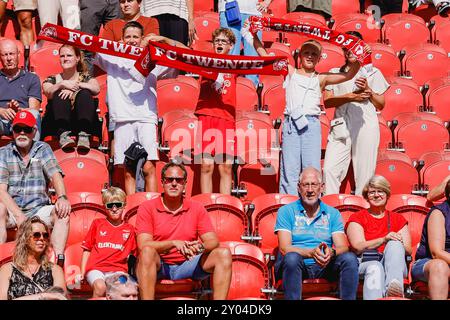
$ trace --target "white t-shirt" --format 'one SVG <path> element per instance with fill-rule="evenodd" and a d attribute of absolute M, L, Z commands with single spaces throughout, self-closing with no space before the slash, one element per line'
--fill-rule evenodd
<path fill-rule="evenodd" d="M 163 14 L 172 14 L 177 16 L 187 21 L 188 21 L 188 11 L 186 3 L 186 0 L 143 0 L 141 4 L 141 11 L 144 16 L 150 17 Z M 203 0 L 195 0 L 198 1 L 205 1 Z"/>
<path fill-rule="evenodd" d="M 257 10 L 256 6 L 258 2 L 258 0 L 237 0 L 241 14 L 258 15 L 258 16 L 262 14 Z M 218 9 L 219 7 L 219 12 L 221 12 L 225 11 L 225 4 L 226 0 L 219 0 Z"/>
<path fill-rule="evenodd" d="M 129 74 L 135 63 L 134 60 L 103 54 L 96 54 L 95 64 L 97 65 L 107 73 L 107 97 L 110 120 L 114 123 L 132 121 L 137 121 L 157 124 L 157 106 L 156 81 L 166 75 L 172 69 L 157 65 L 151 72 L 143 84 L 137 81 Z"/>
<path fill-rule="evenodd" d="M 321 89 L 318 75 L 316 74 L 311 77 L 300 74 L 296 71 L 292 75 L 288 75 L 285 79 L 283 86 L 286 90 L 286 107 L 284 113 L 286 114 L 293 115 L 298 112 L 306 115 L 315 116 L 319 116 L 321 112 Z"/>

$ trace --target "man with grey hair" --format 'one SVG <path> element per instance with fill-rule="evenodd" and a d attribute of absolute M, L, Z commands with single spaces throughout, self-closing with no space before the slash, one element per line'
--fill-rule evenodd
<path fill-rule="evenodd" d="M 339 287 L 340 298 L 346 300 L 355 300 L 358 286 L 358 262 L 355 254 L 349 251 L 341 215 L 338 210 L 320 201 L 320 197 L 324 187 L 320 171 L 312 167 L 308 167 L 299 175 L 298 191 L 300 199 L 284 206 L 279 209 L 274 232 L 278 235 L 279 251 L 275 267 L 276 279 L 283 279 L 284 295 L 287 300 L 296 300 L 301 299 L 302 287 L 302 281 L 306 278 L 325 278 L 331 280 L 339 280 Z"/>
<path fill-rule="evenodd" d="M 105 277 L 106 287 L 106 300 L 138 300 L 138 284 L 126 273 L 122 272 L 118 272 Z"/>

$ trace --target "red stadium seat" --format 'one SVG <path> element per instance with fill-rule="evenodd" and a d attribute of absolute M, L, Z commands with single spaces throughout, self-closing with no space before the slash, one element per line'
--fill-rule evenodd
<path fill-rule="evenodd" d="M 449 65 L 447 52 L 442 48 L 433 44 L 426 43 L 405 47 L 404 49 L 406 54 L 403 60 L 404 69 L 406 75 L 411 77 L 417 84 L 423 84 L 432 79 L 436 78 L 440 78 L 448 76 Z"/>
<path fill-rule="evenodd" d="M 202 133 L 198 130 L 199 126 L 197 118 L 193 113 L 193 111 L 184 109 L 178 109 L 166 113 L 162 116 L 163 122 L 161 130 L 162 136 L 161 144 L 164 148 L 163 151 L 167 152 L 172 157 L 186 152 L 187 151 L 190 153 L 195 147 L 196 136 Z"/>
<path fill-rule="evenodd" d="M 162 299 L 175 296 L 188 298 L 192 299 L 196 299 L 201 295 L 202 291 L 202 286 L 200 281 L 196 280 L 187 279 L 177 280 L 169 280 L 166 279 L 162 280 L 157 280 L 155 288 L 155 299 Z"/>
<path fill-rule="evenodd" d="M 79 242 L 71 245 L 66 248 L 64 253 L 65 255 L 64 272 L 67 290 L 68 289 L 73 299 L 74 296 L 86 298 L 92 294 L 92 289 L 85 279 L 80 282 L 81 270 L 81 261 L 83 250 L 81 246 L 81 242 Z"/>
<path fill-rule="evenodd" d="M 80 192 L 78 193 L 67 193 L 68 199 L 71 204 L 70 226 L 67 244 L 68 245 L 83 241 L 91 225 L 93 220 L 100 218 L 105 218 L 107 214 L 107 210 L 103 204 L 101 195 L 100 193 Z"/>
<path fill-rule="evenodd" d="M 423 181 L 425 190 L 430 190 L 437 186 L 441 183 L 444 178 L 450 175 L 450 158 L 448 155 L 445 160 L 438 161 L 425 168 L 423 172 Z M 444 201 L 444 198 L 440 199 Z"/>
<path fill-rule="evenodd" d="M 313 297 L 305 299 L 303 300 L 342 300 L 337 298 L 332 297 L 322 296 L 318 296 L 320 297 Z"/>
<path fill-rule="evenodd" d="M 258 111 L 258 96 L 255 87 L 254 83 L 249 79 L 244 77 L 238 77 L 236 81 L 236 110 L 249 111 Z"/>
<path fill-rule="evenodd" d="M 426 113 L 401 113 L 395 117 L 399 124 L 396 130 L 397 139 L 397 146 L 405 150 L 408 155 L 413 159 L 417 159 L 423 153 L 427 152 L 444 150 L 449 141 L 449 136 L 447 128 L 443 124 L 442 120 L 438 117 L 434 115 Z"/>
<path fill-rule="evenodd" d="M 428 83 L 430 87 L 428 98 L 428 111 L 433 112 L 443 120 L 446 121 L 450 120 L 450 78 L 445 78 L 441 79 L 436 79 L 433 81 Z"/>
<path fill-rule="evenodd" d="M 169 297 L 161 299 L 159 300 L 195 300 L 197 299 L 186 297 L 180 297 L 176 296 L 178 297 Z"/>
<path fill-rule="evenodd" d="M 58 149 L 54 151 L 55 156 L 59 163 L 64 160 L 68 159 L 77 158 L 88 158 L 96 161 L 103 165 L 107 166 L 107 155 L 104 153 L 100 151 L 94 149 L 90 149 L 87 153 L 83 152 L 79 152 L 78 149 L 66 150 Z"/>
<path fill-rule="evenodd" d="M 426 213 L 428 209 L 432 206 L 432 203 L 430 202 L 424 197 L 408 194 L 391 194 L 391 195 L 386 205 L 386 209 L 391 211 L 398 212 L 403 212 L 407 209 L 414 209 L 420 211 L 418 212 Z"/>
<path fill-rule="evenodd" d="M 30 57 L 30 65 L 35 73 L 43 80 L 49 76 L 60 73 L 62 69 L 61 69 L 59 57 L 59 49 L 62 45 L 60 44 L 48 42 L 44 42 L 46 43 L 37 51 L 31 52 Z"/>
<path fill-rule="evenodd" d="M 381 43 L 368 43 L 372 51 L 372 61 L 373 65 L 381 71 L 385 78 L 393 76 L 397 76 L 400 71 L 400 61 L 396 53 L 393 48 L 385 44 Z"/>
<path fill-rule="evenodd" d="M 194 78 L 183 76 L 178 76 L 177 78 L 171 79 L 161 80 L 157 82 L 157 97 L 158 95 L 157 103 L 158 113 L 160 116 L 170 111 L 182 109 L 195 110 L 198 100 L 200 91 L 198 82 Z"/>
<path fill-rule="evenodd" d="M 282 19 L 294 21 L 306 25 L 311 25 L 323 27 L 327 27 L 327 23 L 325 18 L 321 15 L 315 13 L 307 12 L 290 12 L 281 17 L 283 18 Z"/>
<path fill-rule="evenodd" d="M 385 93 L 385 107 L 381 110 L 381 114 L 385 119 L 390 120 L 394 119 L 395 116 L 403 112 L 418 112 L 420 108 L 423 104 L 423 97 L 417 84 L 413 81 L 408 79 L 400 78 L 392 78 L 389 89 Z"/>
<path fill-rule="evenodd" d="M 241 241 L 243 236 L 248 236 L 250 231 L 248 218 L 245 213 L 243 203 L 237 198 L 229 195 L 214 193 L 207 193 L 203 194 L 199 194 L 192 197 L 191 200 L 202 203 L 208 212 L 216 232 L 220 241 Z"/>
<path fill-rule="evenodd" d="M 361 196 L 346 194 L 329 194 L 321 197 L 321 201 L 339 210 L 342 216 L 344 225 L 350 216 L 350 215 L 361 210 L 369 207 L 369 205 L 365 199 Z"/>
<path fill-rule="evenodd" d="M 282 32 L 274 31 L 262 31 L 262 33 L 261 40 L 265 47 L 269 47 L 274 43 L 281 43 L 284 38 L 284 34 Z"/>
<path fill-rule="evenodd" d="M 213 45 L 211 41 L 204 41 L 196 40 L 191 46 L 192 49 L 194 50 L 208 52 L 214 53 L 214 50 Z"/>
<path fill-rule="evenodd" d="M 418 16 L 407 14 L 394 13 L 383 16 L 385 23 L 383 28 L 384 34 L 384 42 L 392 46 L 396 53 L 406 46 L 415 44 L 426 43 L 430 40 L 430 33 L 423 19 Z"/>
<path fill-rule="evenodd" d="M 135 226 L 137 212 L 140 205 L 147 200 L 151 200 L 155 198 L 160 197 L 160 193 L 154 192 L 138 192 L 127 196 L 125 209 L 124 207 L 123 219 L 132 225 Z"/>
<path fill-rule="evenodd" d="M 270 14 L 276 17 L 281 17 L 288 12 L 287 3 L 285 0 L 273 0 L 269 6 L 268 10 Z"/>
<path fill-rule="evenodd" d="M 6 263 L 11 261 L 12 260 L 12 256 L 15 248 L 15 241 L 10 241 L 0 245 L 0 266 L 1 266 Z"/>
<path fill-rule="evenodd" d="M 440 24 L 435 28 L 434 33 L 434 39 L 435 43 L 444 49 L 448 52 L 450 52 L 450 47 L 448 39 L 450 38 L 450 20 L 446 19 L 448 20 L 444 23 Z"/>
<path fill-rule="evenodd" d="M 194 11 L 196 16 L 199 15 L 199 12 L 206 11 L 214 11 L 214 0 L 204 0 L 200 1 L 195 1 L 194 4 Z"/>
<path fill-rule="evenodd" d="M 360 11 L 360 5 L 359 0 L 333 0 L 332 2 L 331 0 L 332 8 L 332 12 L 333 16 L 336 15 L 346 13 L 359 13 Z"/>
<path fill-rule="evenodd" d="M 66 190 L 67 193 L 76 192 L 95 192 L 99 193 L 109 185 L 109 174 L 106 165 L 90 158 L 80 157 L 76 158 L 70 158 L 62 160 L 59 164 L 65 174 L 64 179 Z"/>
<path fill-rule="evenodd" d="M 379 148 L 383 149 L 390 148 L 392 145 L 392 134 L 390 129 L 387 124 L 386 120 L 384 118 L 381 114 L 378 114 L 378 118 L 380 131 L 380 139 Z"/>
<path fill-rule="evenodd" d="M 210 16 L 199 16 L 195 18 L 194 18 L 198 39 L 204 41 L 212 40 L 212 35 L 213 31 L 220 27 L 220 23 L 218 17 L 214 18 Z"/>
<path fill-rule="evenodd" d="M 274 193 L 262 195 L 253 199 L 252 204 L 254 207 L 251 218 L 252 220 L 253 236 L 257 238 L 258 246 L 266 253 L 272 253 L 274 248 L 278 247 L 278 241 L 277 237 L 274 233 L 274 228 L 278 209 L 284 205 L 297 200 L 297 196 Z"/>
<path fill-rule="evenodd" d="M 283 115 L 286 104 L 286 92 L 283 86 L 283 82 L 279 83 L 276 83 L 271 86 L 267 88 L 262 98 L 263 102 L 263 110 L 268 110 L 271 119 L 284 119 Z"/>
<path fill-rule="evenodd" d="M 266 297 L 261 290 L 269 287 L 269 272 L 266 265 L 263 252 L 257 247 L 251 244 L 239 242 L 227 242 L 222 242 L 221 247 L 229 248 L 232 255 L 232 277 L 230 287 L 227 298 L 227 300 L 245 297 L 260 298 L 264 298 Z M 213 276 L 210 282 L 213 283 Z"/>
<path fill-rule="evenodd" d="M 343 52 L 341 48 L 335 45 L 329 44 L 331 43 L 322 42 L 322 54 L 321 58 L 319 62 L 316 66 L 316 72 L 329 72 L 333 68 L 338 68 L 345 64 L 345 58 Z"/>
<path fill-rule="evenodd" d="M 397 151 L 379 151 L 376 169 L 376 173 L 385 177 L 391 183 L 391 193 L 410 193 L 414 190 L 418 190 L 418 173 L 412 164 L 412 160 L 404 153 Z"/>
<path fill-rule="evenodd" d="M 332 29 L 344 33 L 348 31 L 357 31 L 363 36 L 364 42 L 380 42 L 380 27 L 374 23 L 369 24 L 369 19 L 373 19 L 369 15 L 358 13 L 349 13 L 345 12 L 347 13 L 337 14 L 333 13 L 333 18 L 335 22 Z"/>
<path fill-rule="evenodd" d="M 430 209 L 426 202 L 417 201 L 413 200 L 405 200 L 408 204 L 393 209 L 394 213 L 402 214 L 404 218 L 408 221 L 408 225 L 411 236 L 411 240 L 412 248 L 416 248 L 420 242 L 423 226 L 424 221 L 426 216 Z M 391 199 L 387 202 L 389 203 Z"/>

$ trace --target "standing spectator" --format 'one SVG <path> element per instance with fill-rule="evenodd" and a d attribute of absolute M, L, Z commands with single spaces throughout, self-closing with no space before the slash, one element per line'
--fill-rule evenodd
<path fill-rule="evenodd" d="M 114 132 L 114 165 L 123 165 L 125 158 L 124 152 L 135 142 L 139 142 L 144 148 L 148 155 L 143 167 L 143 171 L 145 182 L 145 192 L 157 192 L 156 170 L 155 166 L 158 159 L 156 85 L 157 80 L 165 76 L 171 69 L 157 65 L 148 76 L 143 84 L 135 80 L 130 73 L 135 64 L 134 60 L 102 54 L 97 54 L 95 63 L 107 73 L 107 98 L 109 102 L 109 130 Z M 131 45 L 144 47 L 152 37 L 159 37 L 152 34 L 143 39 L 143 27 L 136 21 L 128 21 L 122 29 L 122 42 Z M 125 190 L 127 194 L 135 193 L 136 185 L 136 180 L 134 171 L 126 165 L 125 174 Z"/>
<path fill-rule="evenodd" d="M 298 173 L 310 166 L 320 170 L 321 148 L 321 127 L 319 118 L 321 111 L 321 93 L 325 86 L 344 82 L 353 78 L 359 69 L 359 63 L 350 51 L 346 52 L 349 68 L 339 73 L 317 73 L 315 68 L 321 57 L 322 47 L 318 41 L 308 40 L 301 45 L 299 60 L 300 69 L 296 69 L 293 65 L 288 65 L 289 73 L 286 77 L 283 86 L 286 90 L 286 107 L 284 113 L 285 117 L 282 132 L 282 153 L 280 167 L 280 193 L 297 195 Z M 246 23 L 243 32 L 243 36 L 248 42 L 252 41 L 255 48 L 260 56 L 269 56 L 259 38 L 251 34 Z"/>
<path fill-rule="evenodd" d="M 355 300 L 358 286 L 358 262 L 355 254 L 349 251 L 344 231 L 342 218 L 338 210 L 325 204 L 319 200 L 320 195 L 323 190 L 323 185 L 320 171 L 312 167 L 308 167 L 300 174 L 298 186 L 299 200 L 280 208 L 276 219 L 275 232 L 278 236 L 279 252 L 275 266 L 276 278 L 283 281 L 285 300 L 297 300 L 302 298 L 302 281 L 306 278 L 317 278 L 338 279 L 340 298 L 346 300 Z"/>
<path fill-rule="evenodd" d="M 59 138 L 59 142 L 62 149 L 75 147 L 75 142 L 70 135 L 74 133 L 78 135 L 78 141 L 77 148 L 90 150 L 90 145 L 89 136 L 95 133 L 98 125 L 98 117 L 96 111 L 96 105 L 93 96 L 99 95 L 100 87 L 96 79 L 91 77 L 84 61 L 82 53 L 79 49 L 69 45 L 62 45 L 59 50 L 60 62 L 63 72 L 60 74 L 49 76 L 43 83 L 43 91 L 48 99 L 48 104 L 46 110 L 46 115 L 49 120 L 47 125 L 51 127 L 50 133 L 55 133 Z"/>
<path fill-rule="evenodd" d="M 40 134 L 40 127 L 41 119 L 39 114 L 40 104 L 42 99 L 40 82 L 37 75 L 18 68 L 19 58 L 20 54 L 15 41 L 8 39 L 4 39 L 0 41 L 0 59 L 3 67 L 0 71 L 0 135 L 11 135 L 11 123 L 19 109 L 26 108 L 36 117 L 38 131 L 36 134 L 36 140 L 39 140 Z"/>
<path fill-rule="evenodd" d="M 120 41 L 122 37 L 122 29 L 125 24 L 129 21 L 137 21 L 143 26 L 144 30 L 144 37 L 151 33 L 159 35 L 159 25 L 157 19 L 150 17 L 142 16 L 140 11 L 141 5 L 142 0 L 119 0 L 122 18 L 114 19 L 108 22 L 105 26 L 102 38 L 115 41 Z"/>
<path fill-rule="evenodd" d="M 32 22 L 33 14 L 37 8 L 37 0 L 13 0 L 14 10 L 16 14 L 19 23 L 20 29 L 20 39 L 24 46 L 30 46 L 35 39 L 34 32 L 32 26 Z"/>
<path fill-rule="evenodd" d="M 101 26 L 105 26 L 108 21 L 119 18 L 120 15 L 119 0 L 79 0 L 80 12 L 81 31 L 90 34 L 98 36 Z M 93 55 L 90 51 L 85 51 L 85 57 L 88 68 L 92 76 L 93 73 Z"/>
<path fill-rule="evenodd" d="M 195 0 L 143 0 L 143 6 L 144 16 L 157 18 L 159 25 L 159 31 L 161 35 L 171 39 L 176 40 L 186 45 L 191 44 L 195 37 L 195 30 L 193 6 Z"/>
<path fill-rule="evenodd" d="M 364 276 L 363 300 L 375 300 L 387 296 L 404 296 L 403 278 L 407 276 L 408 271 L 405 260 L 405 254 L 411 255 L 411 239 L 407 221 L 402 215 L 386 210 L 386 205 L 391 193 L 389 182 L 384 177 L 375 175 L 368 181 L 363 190 L 363 197 L 369 202 L 370 207 L 351 215 L 346 225 L 346 231 L 351 246 L 357 255 L 362 255 L 361 262 L 359 266 L 359 274 Z"/>
<path fill-rule="evenodd" d="M 49 229 L 46 223 L 36 216 L 34 216 L 24 221 L 20 226 L 17 235 L 16 244 L 13 255 L 12 261 L 3 265 L 0 270 L 0 300 L 67 300 L 64 295 L 66 291 L 63 289 L 64 294 L 45 291 L 54 286 L 65 288 L 65 282 L 64 273 L 61 267 L 49 261 Z"/>
<path fill-rule="evenodd" d="M 341 183 L 346 176 L 351 160 L 353 167 L 356 187 L 355 194 L 361 195 L 365 185 L 375 172 L 378 149 L 380 138 L 380 133 L 377 112 L 383 109 L 385 105 L 384 93 L 390 87 L 380 70 L 374 67 L 368 68 L 367 66 L 360 69 L 352 80 L 326 87 L 324 103 L 326 108 L 336 108 L 334 118 L 343 123 L 332 127 L 328 139 L 323 170 L 326 194 L 335 194 L 339 193 Z M 346 72 L 350 67 L 346 57 L 346 64 L 340 68 L 330 69 L 331 73 Z M 351 31 L 347 33 L 362 39 L 362 35 L 357 32 Z M 341 135 L 339 130 L 344 130 L 345 134 Z M 343 51 L 347 56 L 347 49 Z"/>
<path fill-rule="evenodd" d="M 411 8 L 416 8 L 423 4 L 433 4 L 436 8 L 437 11 L 440 16 L 444 17 L 448 17 L 448 13 L 450 8 L 450 1 L 446 0 L 408 0 Z"/>
<path fill-rule="evenodd" d="M 219 242 L 208 214 L 202 204 L 184 198 L 182 193 L 185 189 L 187 177 L 186 169 L 182 164 L 168 163 L 163 168 L 161 173 L 164 192 L 160 197 L 145 202 L 139 206 L 136 223 L 137 240 L 139 253 L 137 269 L 137 276 L 140 287 L 141 299 L 145 300 L 154 299 L 156 278 L 173 280 L 190 278 L 195 279 L 204 279 L 213 273 L 213 298 L 222 300 L 226 299 L 231 281 L 231 269 L 232 259 L 229 249 L 219 247 Z"/>
<path fill-rule="evenodd" d="M 36 125 L 36 120 L 30 112 L 24 110 L 17 113 L 12 123 L 14 140 L 6 146 L 0 149 L 0 243 L 4 243 L 7 237 L 6 228 L 19 227 L 28 218 L 36 216 L 43 220 L 47 226 L 53 226 L 51 242 L 58 259 L 63 260 L 69 227 L 69 217 L 71 206 L 67 198 L 61 169 L 49 145 L 44 142 L 32 141 L 37 130 Z M 50 204 L 47 186 L 50 181 L 57 193 L 57 200 L 54 206 Z"/>
<path fill-rule="evenodd" d="M 221 27 L 228 28 L 232 30 L 236 38 L 236 43 L 230 53 L 230 54 L 235 55 L 240 55 L 241 51 L 241 43 L 244 47 L 243 54 L 246 56 L 257 56 L 258 54 L 254 48 L 252 43 L 248 43 L 241 35 L 241 30 L 243 27 L 246 20 L 251 16 L 261 16 L 262 12 L 266 12 L 268 7 L 273 0 L 265 0 L 261 2 L 257 0 L 238 0 L 237 2 L 239 6 L 241 20 L 239 23 L 231 24 L 228 22 L 225 13 L 225 6 L 226 0 L 219 0 L 220 25 Z M 259 79 L 258 75 L 247 75 L 246 77 L 250 79 L 256 87 L 258 85 Z M 261 40 L 261 32 L 259 32 L 258 36 Z"/>
<path fill-rule="evenodd" d="M 0 0 L 0 29 L 1 31 L 3 27 L 3 23 L 5 22 L 6 13 L 6 9 L 8 1 L 9 0 Z M 0 37 L 4 36 L 1 33 L 0 32 Z"/>
<path fill-rule="evenodd" d="M 105 278 L 106 284 L 106 300 L 138 300 L 138 285 L 127 273 L 118 272 Z"/>
<path fill-rule="evenodd" d="M 126 204 L 126 195 L 124 191 L 119 188 L 111 187 L 103 193 L 102 198 L 104 204 L 107 210 L 107 215 L 106 219 L 101 218 L 94 220 L 82 244 L 83 252 L 81 263 L 81 272 L 82 278 L 85 278 L 93 289 L 93 298 L 102 297 L 106 295 L 106 290 L 105 277 L 116 272 L 127 272 L 128 268 L 127 261 L 130 254 L 135 255 L 136 245 L 135 231 L 133 226 L 123 221 L 123 210 Z"/>
<path fill-rule="evenodd" d="M 411 272 L 413 280 L 418 280 L 428 282 L 429 295 L 432 300 L 446 300 L 448 296 L 450 273 L 450 182 L 448 179 L 445 188 L 445 196 L 446 200 L 442 203 L 431 208 L 424 222 L 419 248 L 416 253 L 415 262 L 412 267 Z"/>
<path fill-rule="evenodd" d="M 332 0 L 322 0 L 318 1 L 304 0 L 288 0 L 288 12 L 310 12 L 319 14 L 323 16 L 327 19 L 331 18 L 332 12 Z"/>
<path fill-rule="evenodd" d="M 63 26 L 67 28 L 80 30 L 80 15 L 79 0 L 37 0 L 39 17 L 41 26 L 43 26 L 47 23 L 58 24 L 58 15 L 60 15 Z"/>

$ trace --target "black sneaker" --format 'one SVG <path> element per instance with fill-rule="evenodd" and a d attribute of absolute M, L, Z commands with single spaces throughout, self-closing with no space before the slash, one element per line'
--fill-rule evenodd
<path fill-rule="evenodd" d="M 450 2 L 441 2 L 437 8 L 438 14 L 443 17 L 448 17 L 448 15 L 450 7 Z"/>

